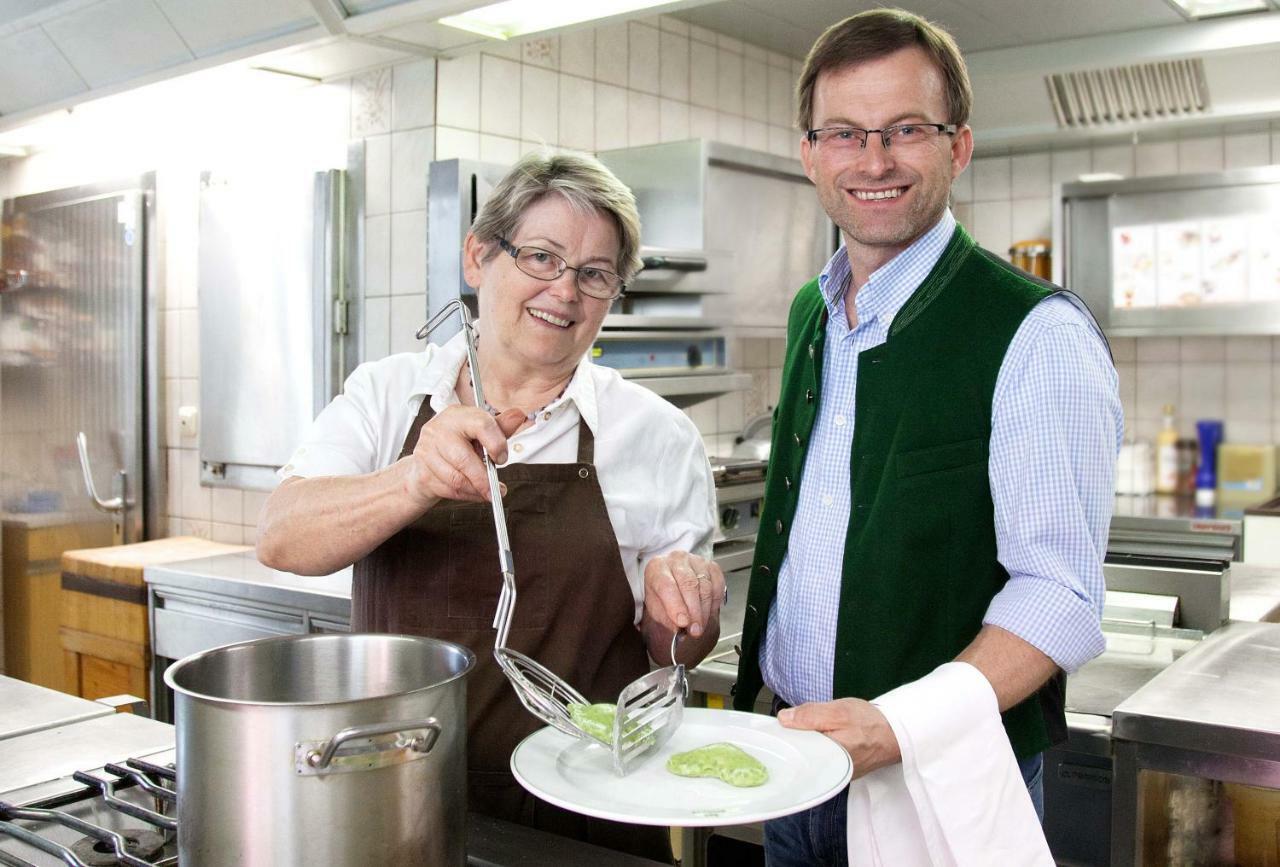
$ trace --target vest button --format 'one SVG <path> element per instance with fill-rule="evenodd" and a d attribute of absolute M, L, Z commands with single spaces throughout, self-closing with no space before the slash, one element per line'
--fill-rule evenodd
<path fill-rule="evenodd" d="M 766 565 L 761 565 L 758 570 L 759 574 L 766 576 L 771 575 L 771 568 Z M 747 606 L 753 610 L 754 610 L 754 606 Z"/>
<path fill-rule="evenodd" d="M 782 534 L 784 527 L 783 521 L 779 518 L 775 523 L 775 529 L 777 534 Z"/>
<path fill-rule="evenodd" d="M 784 485 L 786 490 L 790 491 L 792 487 L 792 482 L 789 476 L 785 476 L 784 479 Z"/>
<path fill-rule="evenodd" d="M 580 478 L 585 479 L 589 477 L 590 473 L 587 468 L 583 467 L 578 470 L 578 474 Z"/>
<path fill-rule="evenodd" d="M 812 389 L 806 389 L 805 395 L 807 403 L 813 403 L 814 397 Z"/>
<path fill-rule="evenodd" d="M 802 446 L 802 439 L 798 433 L 794 433 L 793 436 L 794 441 L 797 446 Z"/>
<path fill-rule="evenodd" d="M 808 354 L 811 359 L 815 358 L 816 352 L 816 348 L 814 344 L 810 344 L 808 348 Z"/>

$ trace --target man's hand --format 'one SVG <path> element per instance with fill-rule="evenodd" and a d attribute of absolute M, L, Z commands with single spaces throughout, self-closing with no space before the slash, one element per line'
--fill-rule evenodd
<path fill-rule="evenodd" d="M 852 758 L 854 778 L 859 778 L 875 770 L 901 761 L 901 752 L 890 724 L 880 710 L 868 702 L 860 699 L 845 698 L 829 702 L 804 704 L 779 711 L 778 718 L 784 727 L 822 732 L 845 748 Z"/>
<path fill-rule="evenodd" d="M 678 551 L 654 558 L 646 564 L 644 576 L 644 604 L 646 619 L 667 630 L 685 629 L 690 637 L 699 638 L 712 620 L 717 618 L 725 597 L 725 580 L 722 570 L 714 561 L 684 551 Z"/>
<path fill-rule="evenodd" d="M 413 453 L 404 460 L 405 469 L 404 490 L 424 511 L 440 500 L 488 501 L 490 497 L 487 477 L 480 451 L 482 445 L 496 464 L 507 460 L 507 440 L 525 421 L 525 415 L 518 409 L 508 409 L 495 418 L 477 407 L 453 406 L 434 416 L 423 428 Z"/>

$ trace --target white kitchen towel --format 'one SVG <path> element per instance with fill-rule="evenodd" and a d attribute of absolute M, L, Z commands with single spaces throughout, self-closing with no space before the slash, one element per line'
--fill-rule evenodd
<path fill-rule="evenodd" d="M 850 784 L 847 827 L 850 865 L 861 867 L 963 867 L 1005 864 L 1026 867 L 1052 867 L 1054 862 L 1001 721 L 995 694 L 984 675 L 968 663 L 950 662 L 918 680 L 891 691 L 872 702 L 885 714 L 899 742 L 903 762 L 874 771 Z"/>

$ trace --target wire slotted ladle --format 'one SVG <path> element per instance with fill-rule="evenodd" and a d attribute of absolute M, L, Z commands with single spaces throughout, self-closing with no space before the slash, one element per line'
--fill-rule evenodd
<path fill-rule="evenodd" d="M 493 624 L 496 631 L 494 658 L 512 686 L 523 706 L 538 719 L 573 737 L 593 740 L 593 736 L 573 721 L 569 705 L 590 705 L 589 701 L 561 677 L 527 655 L 506 645 L 517 598 L 513 561 L 495 464 L 482 446 L 481 451 L 488 479 L 503 583 Z M 615 773 L 625 775 L 640 759 L 664 744 L 681 720 L 687 688 L 684 666 L 676 663 L 675 650 L 682 631 L 673 635 L 671 649 L 672 665 L 646 674 L 625 687 L 620 695 L 612 728 L 610 749 Z M 478 372 L 474 332 L 469 311 L 460 299 L 448 301 L 416 334 L 421 340 L 456 311 L 461 318 L 476 405 L 487 406 Z"/>

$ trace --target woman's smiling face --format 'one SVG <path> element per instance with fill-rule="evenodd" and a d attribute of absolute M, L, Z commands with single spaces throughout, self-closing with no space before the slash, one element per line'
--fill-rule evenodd
<path fill-rule="evenodd" d="M 552 282 L 538 279 L 520 271 L 511 255 L 497 248 L 497 241 L 484 245 L 469 234 L 464 245 L 463 268 L 466 282 L 477 289 L 484 340 L 527 367 L 569 373 L 595 340 L 612 302 L 588 296 L 577 289 L 577 271 L 568 269 Z M 574 269 L 589 265 L 616 272 L 620 241 L 613 218 L 600 211 L 579 212 L 560 194 L 550 193 L 527 209 L 512 236 L 506 239 L 513 247 L 534 246 L 559 255 Z"/>

